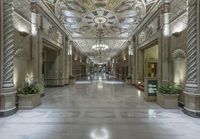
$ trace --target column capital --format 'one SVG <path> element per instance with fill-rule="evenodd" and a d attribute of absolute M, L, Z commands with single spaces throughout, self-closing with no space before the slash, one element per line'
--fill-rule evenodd
<path fill-rule="evenodd" d="M 133 36 L 132 39 L 132 40 L 135 44 L 136 40 L 136 36 Z"/>
<path fill-rule="evenodd" d="M 38 14 L 39 12 L 38 5 L 36 1 L 31 1 L 31 12 L 34 13 Z"/>
<path fill-rule="evenodd" d="M 162 6 L 161 7 L 161 14 L 169 13 L 170 11 L 170 2 L 164 2 Z"/>

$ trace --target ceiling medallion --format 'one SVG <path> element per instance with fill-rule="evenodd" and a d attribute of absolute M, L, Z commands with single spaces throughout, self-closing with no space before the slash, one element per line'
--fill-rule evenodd
<path fill-rule="evenodd" d="M 106 17 L 102 16 L 96 16 L 98 17 L 94 17 L 94 19 L 93 19 L 96 24 L 101 24 L 99 23 L 104 24 L 106 23 L 108 19 Z"/>
<path fill-rule="evenodd" d="M 99 21 L 101 20 L 101 24 L 105 27 L 107 27 L 112 26 L 118 22 L 118 18 L 110 11 L 107 10 L 103 8 L 99 8 L 85 15 L 84 18 L 85 23 L 86 23 L 91 26 L 96 27 L 98 26 L 96 25 L 100 23 Z"/>

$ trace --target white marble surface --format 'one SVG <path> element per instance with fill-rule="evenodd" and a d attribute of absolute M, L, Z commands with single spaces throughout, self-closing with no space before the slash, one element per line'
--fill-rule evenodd
<path fill-rule="evenodd" d="M 46 95 L 42 100 L 42 105 L 35 109 L 19 111 L 15 115 L 0 119 L 0 139 L 200 139 L 200 119 L 196 119 L 183 114 L 180 109 L 174 110 L 167 110 L 163 109 L 156 104 L 144 101 L 142 96 L 142 92 L 139 91 L 132 86 L 125 85 L 121 82 L 102 80 L 90 81 L 80 81 L 76 83 L 76 85 L 57 88 L 46 88 Z"/>

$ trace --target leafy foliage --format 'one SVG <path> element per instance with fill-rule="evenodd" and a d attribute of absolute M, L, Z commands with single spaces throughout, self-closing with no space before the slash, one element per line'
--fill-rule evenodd
<path fill-rule="evenodd" d="M 70 74 L 69 79 L 75 79 L 75 76 L 71 75 Z"/>
<path fill-rule="evenodd" d="M 37 82 L 31 82 L 33 83 L 25 82 L 24 85 L 24 87 L 18 90 L 18 93 L 21 94 L 26 95 L 31 94 L 35 94 L 39 92 L 39 88 Z"/>
<path fill-rule="evenodd" d="M 133 79 L 131 78 L 133 77 L 129 76 L 125 79 Z"/>
<path fill-rule="evenodd" d="M 160 84 L 158 87 L 158 89 L 159 93 L 168 94 L 179 94 L 182 90 L 180 86 L 175 84 Z"/>

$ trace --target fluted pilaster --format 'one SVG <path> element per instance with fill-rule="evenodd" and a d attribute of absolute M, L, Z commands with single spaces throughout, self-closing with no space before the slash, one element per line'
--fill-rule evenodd
<path fill-rule="evenodd" d="M 14 59 L 14 34 L 13 17 L 13 0 L 4 0 L 3 13 L 3 23 L 4 21 L 3 30 L 3 84 L 3 88 L 9 88 L 14 86 L 13 79 Z"/>
<path fill-rule="evenodd" d="M 197 66 L 198 57 L 197 52 L 197 32 L 197 0 L 191 0 L 189 1 L 188 18 L 188 24 L 187 41 L 187 65 L 186 80 L 185 91 L 188 92 L 193 93 L 197 92 L 198 88 L 198 84 L 197 79 L 198 79 Z"/>

